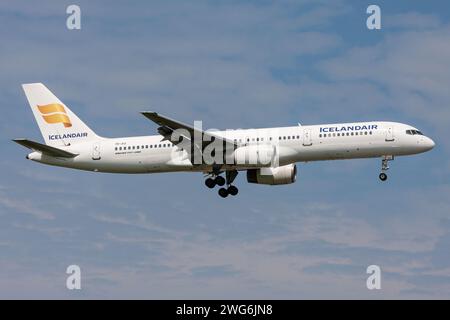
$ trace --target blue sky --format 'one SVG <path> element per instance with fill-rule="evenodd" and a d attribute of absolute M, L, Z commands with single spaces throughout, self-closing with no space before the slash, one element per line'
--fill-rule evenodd
<path fill-rule="evenodd" d="M 108 1 L 76 1 L 82 12 L 82 30 L 67 31 L 65 9 L 73 1 L 17 1 L 0 3 L 0 103 L 1 107 L 0 212 L 0 298 L 383 298 L 450 298 L 450 160 L 450 106 L 450 5 L 442 1 L 289 1 L 130 1 L 121 4 Z M 157 128 L 137 112 L 144 109 L 155 110 L 186 122 L 203 119 L 205 127 L 225 129 L 372 120 L 390 120 L 409 123 L 421 129 L 438 143 L 432 152 L 412 157 L 398 158 L 392 163 L 387 184 L 378 181 L 379 159 L 300 164 L 298 180 L 294 185 L 273 187 L 248 185 L 243 174 L 238 177 L 239 197 L 223 199 L 204 187 L 201 174 L 116 175 L 88 173 L 44 166 L 24 160 L 27 151 L 9 140 L 20 137 L 42 140 L 20 85 L 29 82 L 43 82 L 101 136 L 153 135 Z M 71 263 L 81 266 L 83 290 L 76 292 L 65 289 L 66 269 Z M 377 3 L 382 9 L 382 30 L 370 32 L 366 27 L 366 7 Z M 377 263 L 383 271 L 382 290 L 366 290 L 366 267 Z"/>

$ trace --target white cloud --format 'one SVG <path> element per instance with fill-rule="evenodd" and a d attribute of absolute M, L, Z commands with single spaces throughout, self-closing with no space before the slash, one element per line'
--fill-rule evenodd
<path fill-rule="evenodd" d="M 55 219 L 54 214 L 50 212 L 36 208 L 36 204 L 28 202 L 30 201 L 23 199 L 19 200 L 15 199 L 9 196 L 6 196 L 0 192 L 0 204 L 5 208 L 13 210 L 13 212 L 28 214 L 38 219 L 43 220 L 51 220 Z M 3 217 L 5 214 L 3 212 Z"/>
<path fill-rule="evenodd" d="M 434 29 L 440 27 L 442 22 L 437 15 L 431 14 L 426 14 L 415 12 L 409 12 L 405 13 L 387 15 L 383 16 L 383 22 L 384 28 L 394 28 L 405 29 L 409 31 L 413 30 L 430 29 Z"/>

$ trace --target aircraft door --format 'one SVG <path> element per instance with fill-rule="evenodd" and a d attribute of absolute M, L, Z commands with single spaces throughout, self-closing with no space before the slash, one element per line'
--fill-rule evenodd
<path fill-rule="evenodd" d="M 312 144 L 312 138 L 311 129 L 304 129 L 303 132 L 303 146 L 311 146 Z"/>
<path fill-rule="evenodd" d="M 388 127 L 387 131 L 386 132 L 386 136 L 385 140 L 388 141 L 394 141 L 394 134 L 393 129 L 392 127 Z"/>
<path fill-rule="evenodd" d="M 95 160 L 99 160 L 101 159 L 100 144 L 99 142 L 95 142 L 93 145 L 92 152 L 92 159 Z"/>

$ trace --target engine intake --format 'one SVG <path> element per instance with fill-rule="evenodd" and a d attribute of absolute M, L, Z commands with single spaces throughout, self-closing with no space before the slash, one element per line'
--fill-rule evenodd
<path fill-rule="evenodd" d="M 277 185 L 290 184 L 296 182 L 297 168 L 295 164 L 290 164 L 283 166 L 273 168 L 273 167 L 255 169 L 251 169 L 247 170 L 247 181 L 250 183 L 262 184 L 271 185 Z"/>

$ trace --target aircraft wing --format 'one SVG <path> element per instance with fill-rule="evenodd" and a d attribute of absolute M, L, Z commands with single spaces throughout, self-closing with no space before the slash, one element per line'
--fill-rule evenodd
<path fill-rule="evenodd" d="M 184 138 L 192 141 L 194 138 L 194 134 L 196 134 L 200 137 L 205 137 L 206 142 L 213 141 L 222 141 L 227 144 L 235 145 L 234 141 L 225 138 L 210 132 L 207 132 L 186 124 L 162 115 L 155 112 L 148 112 L 141 112 L 145 117 L 159 125 L 158 132 L 163 136 L 165 140 L 171 141 L 170 138 L 173 132 L 178 129 L 182 129 L 186 130 L 190 133 L 190 137 L 186 137 L 183 135 Z M 172 142 L 176 144 L 173 140 Z M 202 142 L 205 143 L 205 141 Z"/>
<path fill-rule="evenodd" d="M 25 139 L 13 139 L 13 141 L 25 147 L 42 153 L 51 156 L 55 157 L 72 158 L 78 155 L 58 148 L 57 148 L 43 144 L 33 141 Z"/>

